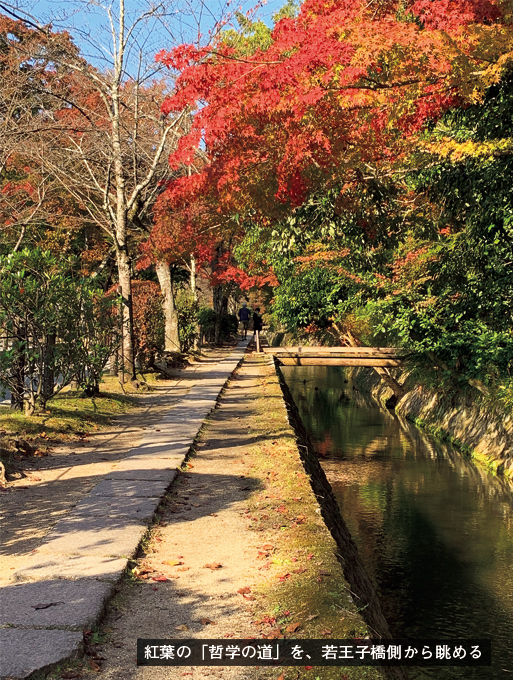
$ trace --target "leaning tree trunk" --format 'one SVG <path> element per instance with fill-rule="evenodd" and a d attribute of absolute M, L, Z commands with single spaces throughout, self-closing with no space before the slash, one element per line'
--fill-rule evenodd
<path fill-rule="evenodd" d="M 167 352 L 181 352 L 179 336 L 178 318 L 175 301 L 169 264 L 165 261 L 160 261 L 156 263 L 156 271 L 163 297 L 163 304 L 165 319 L 165 345 L 164 350 Z"/>

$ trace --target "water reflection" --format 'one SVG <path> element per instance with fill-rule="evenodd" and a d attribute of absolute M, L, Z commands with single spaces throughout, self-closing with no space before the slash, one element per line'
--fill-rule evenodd
<path fill-rule="evenodd" d="M 340 367 L 284 367 L 283 373 L 321 459 L 344 516 L 379 592 L 383 609 L 396 636 L 412 638 L 492 638 L 494 661 L 491 669 L 412 669 L 411 678 L 513 679 L 513 487 L 466 460 L 450 446 L 439 444 L 406 421 L 378 408 L 354 387 Z"/>

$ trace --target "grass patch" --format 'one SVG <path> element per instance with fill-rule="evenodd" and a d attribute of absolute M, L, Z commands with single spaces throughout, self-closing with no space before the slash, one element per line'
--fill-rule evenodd
<path fill-rule="evenodd" d="M 48 444 L 71 440 L 78 436 L 82 436 L 109 426 L 112 417 L 125 413 L 136 405 L 136 394 L 142 390 L 130 383 L 121 386 L 116 376 L 106 376 L 100 386 L 100 395 L 93 397 L 85 397 L 82 392 L 76 392 L 67 388 L 48 401 L 46 411 L 28 417 L 22 412 L 11 410 L 8 405 L 0 405 L 0 427 L 2 434 L 7 440 L 7 449 L 9 440 L 19 438 L 35 444 L 39 449 L 44 451 Z M 157 383 L 157 376 L 152 372 L 143 375 L 145 390 Z"/>
<path fill-rule="evenodd" d="M 258 610 L 254 612 L 256 620 L 261 622 L 258 635 L 303 639 L 337 639 L 362 638 L 367 635 L 366 625 L 351 598 L 349 588 L 335 555 L 335 545 L 321 517 L 318 504 L 302 465 L 294 434 L 287 420 L 281 389 L 273 367 L 268 367 L 266 377 L 261 379 L 260 395 L 252 401 L 251 423 L 253 435 L 257 435 L 260 441 L 249 449 L 252 475 L 262 481 L 262 488 L 254 492 L 250 498 L 247 516 L 253 529 L 257 531 L 262 543 L 259 553 L 262 580 L 254 590 L 258 597 Z M 340 667 L 317 667 L 310 670 L 301 670 L 301 677 L 307 680 L 377 679 L 382 677 L 378 669 L 367 667 L 345 669 Z M 284 680 L 298 678 L 298 668 L 284 669 Z M 250 361 L 263 361 L 253 357 Z"/>

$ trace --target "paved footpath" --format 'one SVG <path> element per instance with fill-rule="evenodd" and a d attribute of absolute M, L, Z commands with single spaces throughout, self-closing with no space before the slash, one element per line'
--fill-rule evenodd
<path fill-rule="evenodd" d="M 43 669 L 78 652 L 82 644 L 83 630 L 91 627 L 99 618 L 130 558 L 134 556 L 160 502 L 186 456 L 206 417 L 215 406 L 222 388 L 243 357 L 249 340 L 241 342 L 225 359 L 218 362 L 163 418 L 161 422 L 147 430 L 143 441 L 115 466 L 69 514 L 55 525 L 42 544 L 13 575 L 15 583 L 2 589 L 0 613 L 0 678 L 9 680 L 25 678 L 37 669 Z"/>

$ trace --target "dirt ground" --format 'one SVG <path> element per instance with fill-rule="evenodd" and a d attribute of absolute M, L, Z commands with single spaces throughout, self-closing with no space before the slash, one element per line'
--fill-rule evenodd
<path fill-rule="evenodd" d="M 94 486 L 107 473 L 112 469 L 113 464 L 124 457 L 131 449 L 139 444 L 146 429 L 159 422 L 168 409 L 188 392 L 208 370 L 229 352 L 230 348 L 212 349 L 193 364 L 183 369 L 174 369 L 175 379 L 157 381 L 149 392 L 137 394 L 137 407 L 112 419 L 111 427 L 83 437 L 77 437 L 77 441 L 60 445 L 54 445 L 49 456 L 38 458 L 27 458 L 24 470 L 25 477 L 10 483 L 7 488 L 0 490 L 0 521 L 2 529 L 0 586 L 10 582 L 12 573 L 23 565 L 27 554 L 39 546 L 45 536 Z"/>
<path fill-rule="evenodd" d="M 189 677 L 193 680 L 237 679 L 244 680 L 368 680 L 381 677 L 371 668 L 354 669 L 297 667 L 281 669 L 259 667 L 136 667 L 136 639 L 251 639 L 308 638 L 343 639 L 366 636 L 366 629 L 351 600 L 349 590 L 334 554 L 334 544 L 320 516 L 319 509 L 300 460 L 273 365 L 262 355 L 249 354 L 230 380 L 215 411 L 204 426 L 192 454 L 160 505 L 153 526 L 95 629 L 85 632 L 85 656 L 37 677 L 52 680 L 102 678 L 106 680 L 177 680 Z M 62 515 L 88 492 L 97 479 L 142 438 L 144 428 L 157 421 L 172 403 L 195 382 L 208 362 L 162 385 L 158 393 L 144 394 L 139 409 L 116 419 L 112 428 L 93 437 L 79 448 L 61 447 L 25 480 L 4 493 L 7 536 L 4 549 L 8 575 Z"/>
<path fill-rule="evenodd" d="M 338 669 L 230 667 L 136 667 L 136 638 L 161 639 L 226 639 L 265 638 L 271 640 L 285 637 L 336 638 L 365 635 L 365 628 L 353 605 L 340 568 L 333 554 L 333 543 L 319 515 L 319 511 L 297 453 L 294 436 L 287 421 L 283 400 L 273 367 L 265 358 L 246 354 L 246 360 L 231 379 L 216 409 L 201 432 L 195 450 L 163 501 L 151 533 L 109 605 L 99 628 L 87 637 L 86 659 L 58 670 L 50 678 L 101 678 L 108 680 L 178 680 L 188 676 L 194 680 L 236 679 L 245 680 L 285 680 L 378 677 L 370 668 L 347 676 Z"/>

